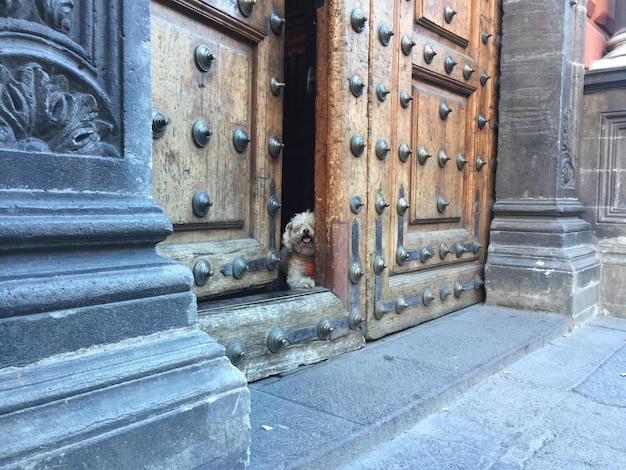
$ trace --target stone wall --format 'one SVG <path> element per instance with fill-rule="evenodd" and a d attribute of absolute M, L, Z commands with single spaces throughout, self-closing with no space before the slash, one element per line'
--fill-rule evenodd
<path fill-rule="evenodd" d="M 151 178 L 150 11 L 149 0 L 94 0 L 54 2 L 18 0 L 0 3 L 0 278 L 0 468 L 11 468 L 246 468 L 248 461 L 250 400 L 245 378 L 225 357 L 224 348 L 197 328 L 196 300 L 190 289 L 194 278 L 189 270 L 156 254 L 155 245 L 171 232 L 172 225 L 152 198 Z"/>
<path fill-rule="evenodd" d="M 626 318 L 626 291 L 623 287 L 626 282 L 626 68 L 609 68 L 586 72 L 585 84 L 582 145 L 579 175 L 581 183 L 580 199 L 587 209 L 583 217 L 591 224 L 594 238 L 602 264 L 601 301 L 602 314 Z"/>

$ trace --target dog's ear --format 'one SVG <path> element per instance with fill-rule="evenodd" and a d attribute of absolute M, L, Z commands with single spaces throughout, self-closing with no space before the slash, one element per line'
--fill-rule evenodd
<path fill-rule="evenodd" d="M 290 235 L 291 229 L 292 231 L 293 226 L 291 222 L 289 222 L 285 227 L 285 228 L 282 239 L 283 245 L 290 251 L 292 250 L 293 246 L 291 242 Z"/>

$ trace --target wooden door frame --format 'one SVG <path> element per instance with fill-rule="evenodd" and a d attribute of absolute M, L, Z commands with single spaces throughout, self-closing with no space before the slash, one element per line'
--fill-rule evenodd
<path fill-rule="evenodd" d="M 316 235 L 316 260 L 318 283 L 330 289 L 349 309 L 365 311 L 366 297 L 365 278 L 354 284 L 350 281 L 349 272 L 354 261 L 363 267 L 368 262 L 365 242 L 357 248 L 352 245 L 354 222 L 364 231 L 367 223 L 367 214 L 365 210 L 355 214 L 350 211 L 350 201 L 353 196 L 360 196 L 365 203 L 367 183 L 367 151 L 360 157 L 353 157 L 350 151 L 350 138 L 358 133 L 367 143 L 368 104 L 366 91 L 360 98 L 353 97 L 347 85 L 347 78 L 358 74 L 367 83 L 369 64 L 369 28 L 365 27 L 361 33 L 354 32 L 350 23 L 351 13 L 358 8 L 367 15 L 369 10 L 369 2 L 361 1 L 327 0 L 317 11 L 317 20 L 316 129 L 315 189 Z M 351 35 L 351 41 L 346 42 L 348 28 L 356 34 Z M 345 42 L 345 47 L 336 47 Z"/>

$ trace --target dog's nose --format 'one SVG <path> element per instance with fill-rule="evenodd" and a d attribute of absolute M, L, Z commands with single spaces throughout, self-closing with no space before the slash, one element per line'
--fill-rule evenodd
<path fill-rule="evenodd" d="M 308 229 L 304 229 L 303 233 L 305 236 L 309 236 L 310 234 L 310 230 Z"/>

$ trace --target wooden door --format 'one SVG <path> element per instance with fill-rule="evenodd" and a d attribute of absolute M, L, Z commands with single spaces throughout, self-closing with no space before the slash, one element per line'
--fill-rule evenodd
<path fill-rule="evenodd" d="M 282 141 L 282 91 L 279 86 L 272 88 L 272 81 L 282 84 L 282 23 L 277 34 L 272 32 L 268 19 L 275 9 L 271 2 L 249 2 L 180 0 L 152 2 L 153 102 L 154 114 L 169 120 L 169 124 L 156 124 L 162 135 L 155 134 L 153 149 L 154 197 L 174 224 L 174 234 L 159 246 L 159 252 L 193 269 L 195 280 L 194 292 L 201 299 L 260 287 L 275 281 L 278 271 L 280 190 Z"/>
<path fill-rule="evenodd" d="M 410 2 L 375 1 L 371 13 L 373 20 L 371 34 L 376 35 L 370 55 L 371 87 L 384 86 L 391 92 L 382 98 L 372 94 L 369 121 L 373 154 L 368 174 L 368 249 L 371 274 L 368 285 L 367 337 L 376 338 L 483 300 L 482 275 L 486 252 L 495 166 L 496 122 L 496 77 L 498 73 L 499 8 L 496 0 L 414 0 Z M 383 41 L 386 29 L 394 32 L 389 41 Z"/>
<path fill-rule="evenodd" d="M 299 21 L 284 22 L 286 6 L 283 0 L 257 2 L 250 0 L 152 0 L 152 69 L 154 118 L 153 169 L 154 197 L 174 224 L 174 233 L 158 246 L 159 253 L 188 266 L 194 273 L 200 326 L 226 347 L 229 358 L 253 380 L 360 347 L 364 341 L 362 333 L 351 329 L 348 310 L 331 292 L 321 288 L 304 291 L 279 290 L 278 271 L 281 229 L 283 140 L 283 106 L 286 88 L 302 85 L 294 78 L 285 79 L 284 44 L 287 28 L 298 27 Z M 293 1 L 292 6 L 310 5 L 311 11 L 292 7 L 299 16 L 314 19 L 314 1 Z M 296 56 L 299 46 L 297 33 L 290 49 Z M 289 156 L 308 151 L 292 145 Z M 296 136 L 291 141 L 303 142 Z"/>

